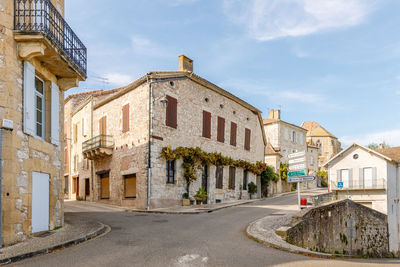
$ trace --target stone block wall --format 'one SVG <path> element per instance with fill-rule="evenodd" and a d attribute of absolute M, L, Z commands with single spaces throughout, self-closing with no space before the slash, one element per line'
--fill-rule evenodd
<path fill-rule="evenodd" d="M 294 221 L 291 228 L 287 231 L 287 242 L 302 247 L 315 251 L 328 253 L 349 255 L 352 241 L 352 255 L 367 257 L 384 257 L 389 255 L 387 220 L 387 216 L 381 213 L 349 200 L 343 200 L 303 211 Z M 349 221 L 351 217 L 354 222 L 354 236 L 351 240 L 349 232 Z"/>

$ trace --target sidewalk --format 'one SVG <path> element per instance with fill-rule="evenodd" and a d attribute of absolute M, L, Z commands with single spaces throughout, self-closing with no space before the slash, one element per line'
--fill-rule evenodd
<path fill-rule="evenodd" d="M 41 254 L 45 254 L 77 244 L 93 238 L 99 235 L 109 231 L 110 228 L 99 222 L 71 219 L 67 212 L 65 215 L 65 224 L 63 228 L 47 232 L 44 233 L 20 243 L 0 249 L 0 265 L 9 264 L 9 263 L 18 261 Z"/>
<path fill-rule="evenodd" d="M 238 200 L 227 202 L 215 204 L 192 205 L 190 206 L 177 206 L 165 208 L 161 208 L 148 210 L 143 210 L 126 207 L 125 208 L 126 211 L 131 212 L 157 213 L 168 214 L 193 214 L 208 213 L 222 209 L 235 206 L 252 203 L 266 199 L 269 199 L 291 194 L 297 194 L 297 191 L 291 191 L 293 192 L 288 192 L 276 195 L 272 197 L 258 199 L 246 200 Z M 315 189 L 311 189 L 301 192 L 302 196 L 310 198 L 313 196 L 325 193 L 328 191 L 324 188 L 317 188 Z"/>

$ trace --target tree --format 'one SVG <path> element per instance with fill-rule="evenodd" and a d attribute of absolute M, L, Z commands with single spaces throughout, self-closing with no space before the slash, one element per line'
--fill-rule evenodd
<path fill-rule="evenodd" d="M 264 170 L 261 174 L 261 193 L 263 197 L 267 197 L 268 195 L 268 188 L 271 181 L 276 183 L 277 182 L 279 181 L 279 176 L 274 170 L 271 166 L 267 166 L 265 172 Z"/>
<path fill-rule="evenodd" d="M 380 144 L 378 144 L 373 142 L 367 145 L 369 146 L 366 146 L 370 149 L 375 150 L 373 149 L 382 148 L 387 148 L 392 147 L 389 144 L 384 141 Z"/>

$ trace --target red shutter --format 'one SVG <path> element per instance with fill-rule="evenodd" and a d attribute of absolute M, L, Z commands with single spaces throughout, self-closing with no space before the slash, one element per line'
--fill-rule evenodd
<path fill-rule="evenodd" d="M 126 132 L 129 131 L 129 104 L 127 104 L 123 106 L 122 111 L 122 118 L 123 116 L 122 120 L 123 122 L 122 128 L 122 132 Z"/>
<path fill-rule="evenodd" d="M 224 140 L 225 126 L 225 119 L 221 117 L 218 117 L 217 137 L 217 141 L 222 142 L 223 144 Z"/>
<path fill-rule="evenodd" d="M 250 150 L 250 142 L 251 134 L 251 130 L 246 128 L 245 131 L 245 143 L 244 147 L 246 150 Z"/>
<path fill-rule="evenodd" d="M 233 122 L 231 122 L 231 128 L 230 141 L 230 145 L 235 146 L 236 146 L 237 132 L 237 124 Z"/>
<path fill-rule="evenodd" d="M 202 136 L 207 138 L 211 138 L 211 113 L 206 111 L 203 111 L 203 125 Z"/>
<path fill-rule="evenodd" d="M 166 97 L 168 101 L 168 103 L 166 111 L 166 125 L 175 128 L 177 128 L 177 99 L 167 95 Z"/>

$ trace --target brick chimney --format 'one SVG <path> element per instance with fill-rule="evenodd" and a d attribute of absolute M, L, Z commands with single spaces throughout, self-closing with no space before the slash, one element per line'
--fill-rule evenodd
<path fill-rule="evenodd" d="M 193 72 L 193 60 L 189 58 L 184 55 L 180 55 L 179 58 L 179 71 L 188 71 Z"/>
<path fill-rule="evenodd" d="M 271 109 L 269 112 L 269 117 L 267 118 L 272 119 L 276 119 L 280 120 L 280 111 L 278 108 L 277 110 Z"/>

